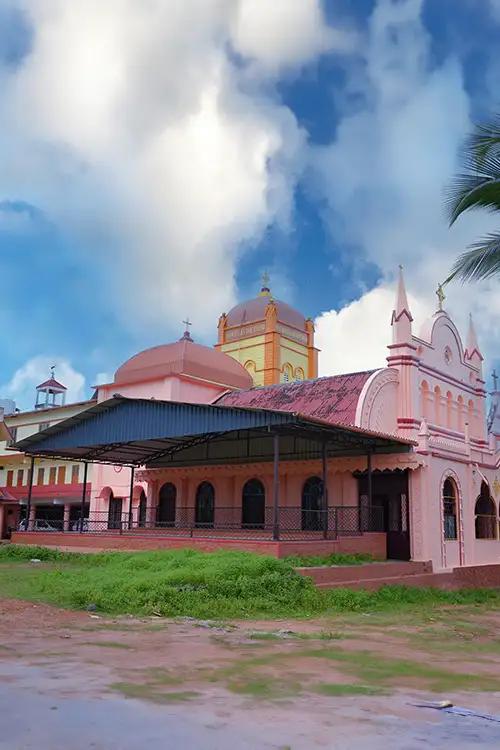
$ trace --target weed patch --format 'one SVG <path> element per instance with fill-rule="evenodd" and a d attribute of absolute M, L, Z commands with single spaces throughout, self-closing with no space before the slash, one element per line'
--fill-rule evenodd
<path fill-rule="evenodd" d="M 158 614 L 169 617 L 184 616 L 205 620 L 220 621 L 237 618 L 300 618 L 328 614 L 393 612 L 413 610 L 421 617 L 426 610 L 436 612 L 441 606 L 470 605 L 499 605 L 500 592 L 493 590 L 444 591 L 397 586 L 386 586 L 377 591 L 354 591 L 346 589 L 322 590 L 315 588 L 311 579 L 297 573 L 290 562 L 247 552 L 225 551 L 206 553 L 190 549 L 136 553 L 114 552 L 94 554 L 66 553 L 51 549 L 3 544 L 0 548 L 0 596 L 43 602 L 74 609 L 84 609 L 92 603 L 101 614 Z M 41 559 L 43 564 L 30 565 L 26 562 L 34 557 Z"/>

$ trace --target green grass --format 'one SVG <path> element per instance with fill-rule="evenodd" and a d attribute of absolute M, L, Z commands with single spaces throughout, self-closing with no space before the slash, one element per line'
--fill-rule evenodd
<path fill-rule="evenodd" d="M 189 549 L 135 553 L 114 552 L 95 554 L 64 553 L 49 548 L 2 545 L 0 549 L 0 596 L 44 602 L 68 608 L 84 609 L 92 602 L 100 613 L 176 616 L 190 616 L 204 619 L 310 617 L 331 613 L 416 611 L 435 610 L 444 605 L 479 605 L 500 606 L 500 590 L 468 590 L 453 592 L 388 585 L 377 591 L 354 591 L 346 589 L 321 590 L 314 587 L 312 580 L 297 573 L 290 562 L 247 552 L 227 551 L 205 553 Z M 32 558 L 43 560 L 38 564 L 29 564 Z"/>
<path fill-rule="evenodd" d="M 284 559 L 289 563 L 295 567 L 341 566 L 359 565 L 376 561 L 372 554 L 366 553 L 333 553 L 329 555 L 304 555 L 288 556 Z"/>
<path fill-rule="evenodd" d="M 314 657 L 334 661 L 339 669 L 348 674 L 353 675 L 365 684 L 382 686 L 395 684 L 410 687 L 414 686 L 416 681 L 421 681 L 427 689 L 439 692 L 462 690 L 500 691 L 500 678 L 494 676 L 457 672 L 430 665 L 422 661 L 414 661 L 407 659 L 396 659 L 376 654 L 369 651 L 345 651 L 338 649 L 325 648 L 301 652 L 303 656 Z"/>
<path fill-rule="evenodd" d="M 346 684 L 340 683 L 321 683 L 314 687 L 316 692 L 328 696 L 366 695 L 372 695 L 383 694 L 385 691 L 381 688 L 374 686 L 351 683 Z"/>

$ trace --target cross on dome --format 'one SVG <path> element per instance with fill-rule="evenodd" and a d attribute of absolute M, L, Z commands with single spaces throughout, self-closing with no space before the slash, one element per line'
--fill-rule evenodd
<path fill-rule="evenodd" d="M 189 328 L 192 326 L 192 322 L 189 319 L 189 317 L 185 317 L 187 318 L 181 322 L 186 326 L 183 335 L 180 340 L 184 340 L 188 341 L 193 342 L 193 340 L 191 336 Z"/>
<path fill-rule="evenodd" d="M 267 271 L 264 271 L 261 277 L 262 285 L 260 293 L 260 296 L 270 296 L 270 277 Z"/>
<path fill-rule="evenodd" d="M 498 381 L 498 377 L 499 377 L 496 372 L 496 369 L 494 369 L 491 375 L 493 380 L 494 387 L 494 391 L 497 391 Z"/>

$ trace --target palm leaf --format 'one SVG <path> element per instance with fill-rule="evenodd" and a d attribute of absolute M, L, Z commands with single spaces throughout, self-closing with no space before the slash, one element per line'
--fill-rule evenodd
<path fill-rule="evenodd" d="M 495 119 L 490 123 L 486 124 L 480 124 L 476 125 L 475 131 L 469 138 L 466 148 L 466 152 L 472 154 L 479 165 L 483 158 L 488 154 L 492 152 L 500 153 L 500 115 L 497 115 Z"/>
<path fill-rule="evenodd" d="M 462 155 L 463 173 L 458 175 L 451 184 L 447 191 L 447 203 L 450 225 L 454 223 L 461 214 L 470 209 L 477 207 L 500 211 L 500 115 L 493 123 L 485 125 L 477 125 L 474 132 L 466 142 Z"/>
<path fill-rule="evenodd" d="M 450 274 L 445 283 L 457 278 L 464 282 L 482 280 L 500 274 L 500 234 L 489 234 L 481 241 L 475 243 L 465 252 L 460 255 L 453 266 Z"/>

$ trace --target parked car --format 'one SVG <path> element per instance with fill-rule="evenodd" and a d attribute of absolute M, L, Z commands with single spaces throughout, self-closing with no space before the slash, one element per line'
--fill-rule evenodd
<path fill-rule="evenodd" d="M 35 519 L 31 525 L 31 530 L 42 531 L 49 531 L 54 532 L 62 530 L 52 523 L 44 519 Z M 27 531 L 27 520 L 25 519 L 20 522 L 18 529 L 20 531 Z"/>

